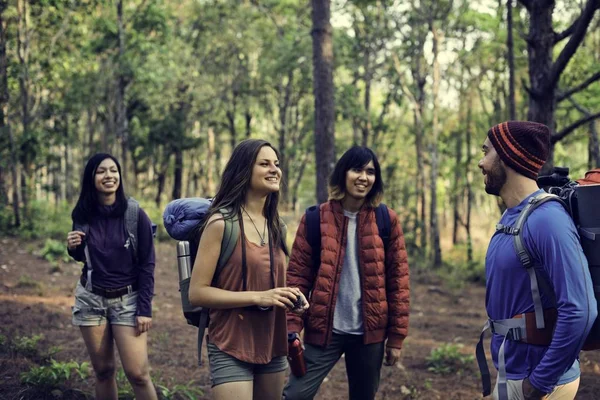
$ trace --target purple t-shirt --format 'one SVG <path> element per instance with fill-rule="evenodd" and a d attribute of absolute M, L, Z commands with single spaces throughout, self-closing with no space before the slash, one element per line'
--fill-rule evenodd
<path fill-rule="evenodd" d="M 137 266 L 134 261 L 133 246 L 128 245 L 128 235 L 125 227 L 124 216 L 112 216 L 115 206 L 99 206 L 97 214 L 89 224 L 89 231 L 84 241 L 88 247 L 93 268 L 92 273 L 92 285 L 107 288 L 118 288 L 138 283 L 138 294 L 137 315 L 151 317 L 152 313 L 151 303 L 154 289 L 154 279 L 155 257 L 151 221 L 145 212 L 140 208 L 139 212 L 137 237 L 138 243 L 138 253 Z M 77 261 L 85 261 L 84 246 L 80 245 L 75 250 L 69 250 L 69 254 Z M 83 265 L 82 276 L 87 278 L 87 264 Z"/>

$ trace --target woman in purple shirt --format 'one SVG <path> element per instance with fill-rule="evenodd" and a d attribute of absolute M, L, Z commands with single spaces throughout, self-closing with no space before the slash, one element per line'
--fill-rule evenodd
<path fill-rule="evenodd" d="M 116 344 L 125 373 L 133 388 L 136 399 L 158 399 L 150 377 L 147 347 L 147 333 L 152 323 L 151 301 L 153 296 L 155 260 L 151 222 L 146 214 L 133 199 L 126 198 L 121 180 L 121 168 L 117 160 L 109 154 L 96 154 L 86 163 L 80 196 L 72 213 L 73 229 L 67 236 L 67 245 L 69 253 L 75 260 L 84 262 L 82 274 L 75 291 L 75 303 L 73 307 L 73 324 L 79 326 L 96 374 L 96 399 L 117 399 L 114 346 Z M 129 221 L 137 219 L 137 232 L 129 232 L 126 214 Z M 132 219 L 132 212 L 137 218 Z"/>

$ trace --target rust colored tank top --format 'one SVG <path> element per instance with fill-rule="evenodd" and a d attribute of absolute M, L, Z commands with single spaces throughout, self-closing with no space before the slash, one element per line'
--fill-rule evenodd
<path fill-rule="evenodd" d="M 209 342 L 215 345 L 222 351 L 242 361 L 257 364 L 267 364 L 275 357 L 287 355 L 287 336 L 286 313 L 284 309 L 277 307 L 270 311 L 261 311 L 242 308 L 228 309 L 210 309 Z M 246 240 L 247 291 L 263 291 L 272 289 L 270 273 L 269 245 L 260 246 L 251 242 L 241 235 L 234 251 L 217 280 L 216 287 L 231 291 L 243 291 L 241 240 Z M 274 249 L 274 280 L 276 287 L 285 287 L 285 255 L 282 248 Z"/>

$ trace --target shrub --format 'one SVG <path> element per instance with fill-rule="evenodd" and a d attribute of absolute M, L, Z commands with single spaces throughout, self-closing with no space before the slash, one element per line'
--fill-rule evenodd
<path fill-rule="evenodd" d="M 155 386 L 159 395 L 161 396 L 161 399 L 168 400 L 180 400 L 178 399 L 194 400 L 205 395 L 201 389 L 194 387 L 195 383 L 191 381 L 186 384 L 179 384 L 175 385 L 170 388 L 164 385 L 160 384 L 156 384 Z"/>
<path fill-rule="evenodd" d="M 44 246 L 40 253 L 41 257 L 52 263 L 59 261 L 65 262 L 65 263 L 70 261 L 70 257 L 68 253 L 67 248 L 63 241 L 60 241 L 52 239 L 46 239 Z"/>
<path fill-rule="evenodd" d="M 44 366 L 34 366 L 27 372 L 21 373 L 21 383 L 31 386 L 47 389 L 61 388 L 74 378 L 78 378 L 85 381 L 89 374 L 89 363 L 85 362 L 79 364 L 75 361 L 65 362 L 59 362 L 52 359 L 50 365 Z"/>
<path fill-rule="evenodd" d="M 12 342 L 12 347 L 16 353 L 20 354 L 26 357 L 34 358 L 39 356 L 38 342 L 44 338 L 43 334 L 38 334 L 30 337 L 22 336 L 17 336 Z"/>
<path fill-rule="evenodd" d="M 426 359 L 429 371 L 438 374 L 461 374 L 463 370 L 468 369 L 475 358 L 471 355 L 463 355 L 460 351 L 463 345 L 459 344 L 445 344 L 432 350 L 430 355 Z"/>

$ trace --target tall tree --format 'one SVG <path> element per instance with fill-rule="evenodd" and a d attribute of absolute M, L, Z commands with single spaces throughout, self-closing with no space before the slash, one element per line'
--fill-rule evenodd
<path fill-rule="evenodd" d="M 515 87 L 515 73 L 514 52 L 513 29 L 513 0 L 507 0 L 507 55 L 509 74 L 509 97 L 508 101 L 509 107 L 509 116 L 510 120 L 516 120 Z"/>
<path fill-rule="evenodd" d="M 552 151 L 555 143 L 561 140 L 579 127 L 600 116 L 600 112 L 593 113 L 557 131 L 555 124 L 555 117 L 556 103 L 567 98 L 557 92 L 560 79 L 567 65 L 581 44 L 596 12 L 600 7 L 600 0 L 587 0 L 579 15 L 569 27 L 562 32 L 558 33 L 553 30 L 553 14 L 555 6 L 555 0 L 517 0 L 527 8 L 530 18 L 529 31 L 526 39 L 528 50 L 529 74 L 530 82 L 528 120 L 539 122 L 548 125 L 552 133 L 551 139 Z M 600 71 L 597 71 L 594 75 L 580 85 L 566 91 L 568 95 L 583 90 L 593 82 L 600 79 Z M 559 43 L 568 38 L 567 42 L 558 55 L 553 61 L 554 47 Z M 542 172 L 546 172 L 553 166 L 553 151 Z"/>
<path fill-rule="evenodd" d="M 331 0 L 312 0 L 312 19 L 313 25 L 312 29 L 313 49 L 313 88 L 315 108 L 315 129 L 314 134 L 315 138 L 316 178 L 316 189 L 317 203 L 325 202 L 328 197 L 328 190 L 327 183 L 335 162 L 334 126 L 335 120 L 334 90 L 333 81 L 333 63 L 334 59 L 333 48 L 332 28 L 330 20 L 331 14 Z"/>
<path fill-rule="evenodd" d="M 12 189 L 12 198 L 14 217 L 14 226 L 19 227 L 21 223 L 20 217 L 18 185 L 17 156 L 14 137 L 8 119 L 8 106 L 9 98 L 8 75 L 7 67 L 8 63 L 6 49 L 6 40 L 8 23 L 5 17 L 5 12 L 8 6 L 8 1 L 2 0 L 0 3 L 0 133 L 3 138 L 7 132 L 9 140 L 9 147 L 11 163 Z"/>
<path fill-rule="evenodd" d="M 441 77 L 441 69 L 439 59 L 440 47 L 442 38 L 442 34 L 436 26 L 437 22 L 432 15 L 429 26 L 432 36 L 433 45 L 432 50 L 433 55 L 432 70 L 432 135 L 430 145 L 431 172 L 430 181 L 430 227 L 432 259 L 434 267 L 440 267 L 442 263 L 442 257 L 440 241 L 440 232 L 438 218 L 437 203 L 438 199 L 437 186 L 439 163 L 438 142 L 441 128 L 439 121 L 439 114 L 440 110 L 439 101 L 439 89 Z"/>
<path fill-rule="evenodd" d="M 125 35 L 125 29 L 123 13 L 123 0 L 118 0 L 116 5 L 117 9 L 118 39 L 117 78 L 117 85 L 115 106 L 117 137 L 121 145 L 121 161 L 123 174 L 127 177 L 128 173 L 128 164 L 127 160 L 128 154 L 128 123 L 127 116 L 126 91 L 128 83 L 126 78 L 124 60 L 126 48 Z"/>

